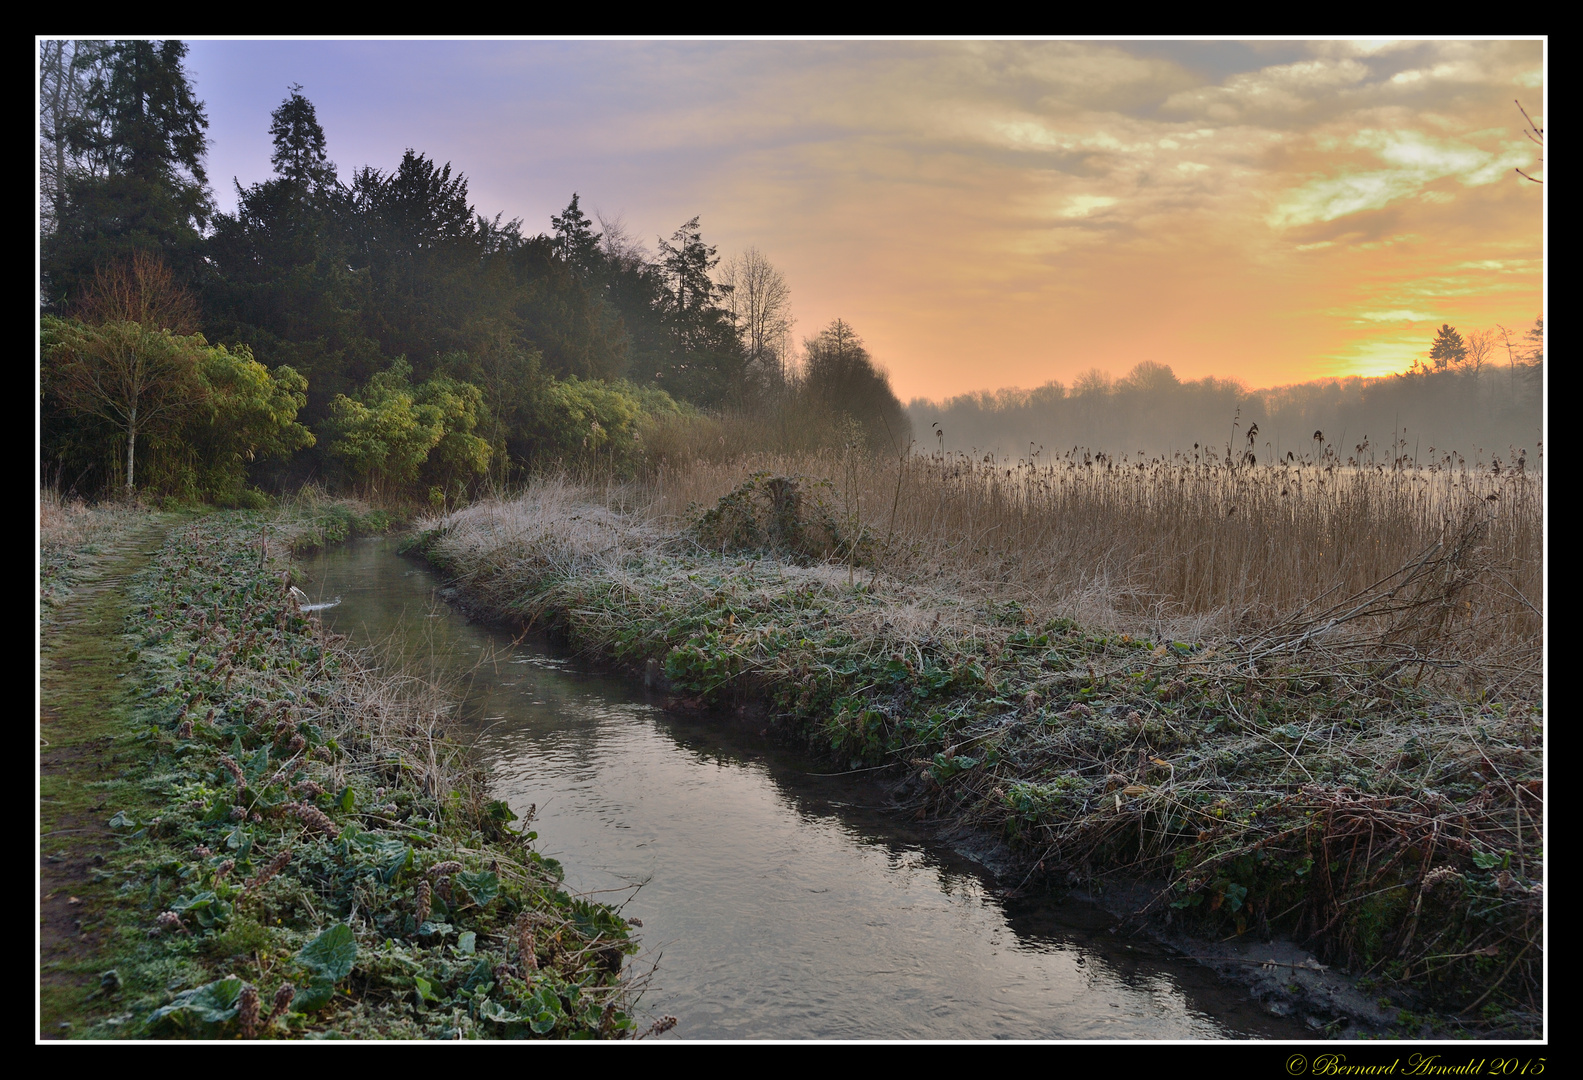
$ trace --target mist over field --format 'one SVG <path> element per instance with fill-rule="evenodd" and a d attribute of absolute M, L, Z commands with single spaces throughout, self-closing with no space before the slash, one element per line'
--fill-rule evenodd
<path fill-rule="evenodd" d="M 1119 379 L 1095 369 L 1069 387 L 1055 381 L 1031 390 L 1011 388 L 955 396 L 939 401 L 916 397 L 908 405 L 918 449 L 1023 458 L 1035 452 L 1045 461 L 1077 448 L 1113 454 L 1168 454 L 1201 448 L 1224 455 L 1227 449 L 1242 460 L 1251 451 L 1259 463 L 1314 454 L 1317 434 L 1360 463 L 1390 461 L 1404 454 L 1423 466 L 1451 451 L 1469 460 L 1513 459 L 1525 450 L 1528 463 L 1537 463 L 1542 421 L 1543 356 L 1536 349 L 1537 326 L 1519 338 L 1512 334 L 1512 353 L 1501 350 L 1498 360 L 1463 361 L 1380 378 L 1335 378 L 1257 390 L 1228 379 L 1179 380 L 1168 365 L 1144 361 Z"/>

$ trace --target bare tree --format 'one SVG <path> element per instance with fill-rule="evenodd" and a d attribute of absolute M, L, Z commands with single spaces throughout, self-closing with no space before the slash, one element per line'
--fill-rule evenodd
<path fill-rule="evenodd" d="M 126 434 L 126 490 L 129 497 L 134 492 L 136 447 L 139 435 L 165 423 L 177 421 L 203 400 L 205 388 L 197 375 L 197 348 L 203 340 L 180 336 L 196 333 L 199 310 L 191 294 L 177 283 L 169 269 L 156 255 L 140 251 L 127 258 L 100 265 L 73 311 L 84 325 L 56 322 L 47 375 L 48 387 L 70 411 L 107 420 Z"/>
<path fill-rule="evenodd" d="M 1497 324 L 1502 343 L 1508 353 L 1509 365 L 1509 387 L 1515 395 L 1516 378 L 1515 373 L 1515 352 L 1512 340 L 1512 332 L 1502 324 Z"/>
<path fill-rule="evenodd" d="M 1524 130 L 1524 134 L 1542 150 L 1544 149 L 1544 129 L 1535 124 L 1521 105 L 1520 100 L 1515 102 L 1528 125 Z M 1517 167 L 1515 171 L 1521 176 L 1533 182 L 1542 184 L 1543 180 L 1534 177 Z M 1539 160 L 1542 167 L 1543 159 L 1542 154 Z"/>
<path fill-rule="evenodd" d="M 53 232 L 64 211 L 68 185 L 73 176 L 82 173 L 95 174 L 103 172 L 90 158 L 73 150 L 70 137 L 72 125 L 81 119 L 94 76 L 101 64 L 102 45 L 98 42 L 55 39 L 44 39 L 39 42 L 40 179 L 41 230 L 46 236 Z"/>
<path fill-rule="evenodd" d="M 191 294 L 176 281 L 173 274 L 159 257 L 146 251 L 137 251 L 128 258 L 99 265 L 73 312 L 85 323 L 133 322 L 152 330 L 167 329 L 180 336 L 195 333 L 198 325 L 198 307 Z"/>
<path fill-rule="evenodd" d="M 637 270 L 648 265 L 651 256 L 642 243 L 628 233 L 622 214 L 618 214 L 613 218 L 607 218 L 596 209 L 595 216 L 600 228 L 599 248 L 606 260 L 619 269 L 628 271 Z"/>
<path fill-rule="evenodd" d="M 1484 367 L 1492 356 L 1496 338 L 1495 331 L 1486 329 L 1473 331 L 1468 334 L 1465 345 L 1466 351 L 1461 363 L 1463 369 L 1473 374 L 1476 379 L 1480 376 Z"/>
<path fill-rule="evenodd" d="M 756 247 L 750 247 L 725 263 L 718 272 L 719 283 L 729 289 L 722 303 L 729 314 L 742 342 L 750 366 L 785 379 L 792 327 L 796 323 L 790 311 L 790 290 L 783 276 Z"/>

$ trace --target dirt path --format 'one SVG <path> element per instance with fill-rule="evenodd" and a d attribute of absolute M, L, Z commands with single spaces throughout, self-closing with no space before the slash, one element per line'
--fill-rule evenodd
<path fill-rule="evenodd" d="M 130 752 L 120 706 L 123 700 L 120 681 L 136 664 L 123 634 L 128 607 L 127 582 L 148 562 L 173 522 L 158 516 L 108 544 L 75 585 L 73 593 L 41 635 L 38 764 L 39 820 L 39 1038 L 67 1038 L 90 1012 L 103 1012 L 107 1004 L 103 997 L 85 1001 L 99 987 L 109 927 L 106 918 L 111 888 L 95 874 L 114 843 L 102 810 Z M 128 790 L 134 805 L 138 793 Z"/>

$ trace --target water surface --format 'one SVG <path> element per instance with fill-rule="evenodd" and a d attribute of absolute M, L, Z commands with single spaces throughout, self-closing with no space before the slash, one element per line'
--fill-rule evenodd
<path fill-rule="evenodd" d="M 568 889 L 616 904 L 641 922 L 642 953 L 628 961 L 631 972 L 651 971 L 639 1012 L 679 1017 L 671 1037 L 718 1039 L 1012 1038 L 1113 1040 L 1308 1037 L 1296 1023 L 1271 1017 L 1201 968 L 1110 932 L 1114 920 L 1088 905 L 1049 899 L 1009 902 L 995 893 L 991 875 L 889 812 L 878 787 L 860 775 L 824 776 L 829 767 L 776 746 L 753 726 L 725 717 L 674 717 L 633 681 L 592 672 L 543 646 L 467 620 L 436 597 L 437 578 L 381 537 L 340 545 L 309 562 L 311 599 L 343 598 L 319 614 L 331 627 L 365 644 L 399 639 L 406 654 L 453 680 L 466 696 L 460 735 L 473 742 L 499 796 L 525 817 L 532 809 L 539 851 L 563 861 Z"/>

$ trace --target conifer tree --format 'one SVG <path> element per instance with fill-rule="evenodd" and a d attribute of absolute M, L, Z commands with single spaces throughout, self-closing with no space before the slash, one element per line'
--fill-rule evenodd
<path fill-rule="evenodd" d="M 301 94 L 302 84 L 293 84 L 289 89 L 289 96 L 271 115 L 270 133 L 275 147 L 271 157 L 272 166 L 280 177 L 314 190 L 334 184 L 336 180 L 336 167 L 327 157 L 325 134 L 317 119 L 314 104 Z"/>
<path fill-rule="evenodd" d="M 1443 324 L 1430 350 L 1430 357 L 1437 370 L 1443 370 L 1450 364 L 1460 364 L 1467 355 L 1467 348 L 1461 336 L 1453 327 Z"/>
<path fill-rule="evenodd" d="M 586 275 L 592 271 L 599 259 L 601 234 L 593 232 L 591 221 L 579 209 L 579 194 L 574 192 L 570 203 L 560 215 L 552 215 L 551 222 L 555 237 L 556 252 L 566 264 L 582 275 Z"/>
<path fill-rule="evenodd" d="M 183 280 L 193 282 L 203 271 L 200 254 L 201 234 L 213 212 L 204 165 L 208 122 L 202 103 L 195 97 L 182 64 L 188 48 L 181 40 L 108 42 L 97 55 L 99 67 L 89 83 L 82 110 L 65 133 L 71 154 L 96 163 L 97 169 L 68 178 L 56 229 L 43 252 L 46 295 L 51 302 L 69 301 L 99 263 L 141 250 L 157 250 Z"/>

